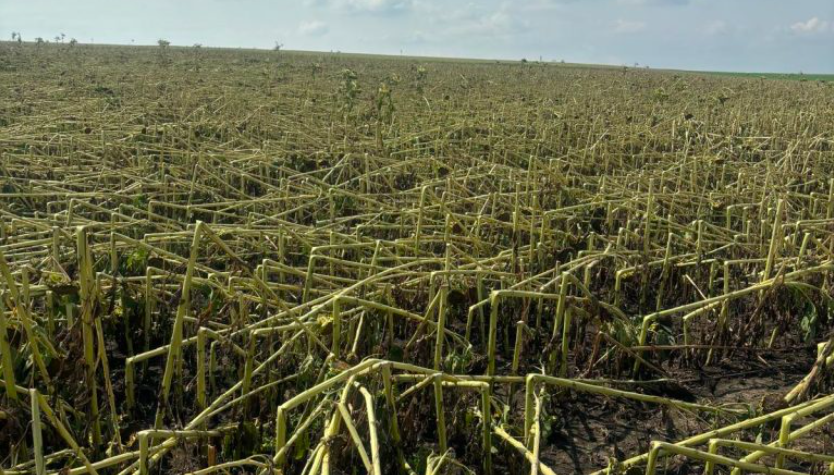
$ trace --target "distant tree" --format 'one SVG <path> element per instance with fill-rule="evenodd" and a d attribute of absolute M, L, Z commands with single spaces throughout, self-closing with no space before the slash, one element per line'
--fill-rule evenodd
<path fill-rule="evenodd" d="M 63 43 L 66 37 L 65 33 L 61 32 L 63 33 L 60 33 L 60 39 L 62 43 Z"/>
<path fill-rule="evenodd" d="M 157 43 L 160 48 L 164 50 L 168 48 L 170 46 L 170 42 L 167 40 L 163 39 L 159 39 L 157 42 Z"/>
<path fill-rule="evenodd" d="M 71 38 L 69 42 L 70 47 L 72 47 L 76 46 L 78 42 L 75 38 Z"/>
<path fill-rule="evenodd" d="M 54 38 L 55 42 L 57 43 L 62 41 L 62 39 L 60 35 L 56 35 Z"/>
<path fill-rule="evenodd" d="M 273 49 L 275 50 L 273 51 L 281 51 L 282 47 L 283 49 L 284 44 L 277 41 L 276 41 Z"/>
<path fill-rule="evenodd" d="M 16 40 L 16 32 L 12 32 L 11 36 L 11 40 L 14 41 Z"/>
<path fill-rule="evenodd" d="M 529 61 L 525 58 L 522 58 L 521 61 L 522 64 L 525 64 Z"/>
<path fill-rule="evenodd" d="M 45 40 L 41 37 L 36 37 L 35 39 L 36 45 L 40 46 L 41 45 L 45 43 Z"/>

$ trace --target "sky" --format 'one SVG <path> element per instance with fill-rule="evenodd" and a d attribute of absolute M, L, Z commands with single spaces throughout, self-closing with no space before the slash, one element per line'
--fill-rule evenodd
<path fill-rule="evenodd" d="M 272 48 L 277 41 L 287 49 L 498 59 L 521 59 L 621 65 L 639 64 L 657 68 L 760 72 L 834 73 L 834 0 L 362 0 L 0 0 L 0 38 L 10 39 L 12 31 L 21 32 L 25 41 L 40 37 L 51 39 L 61 33 L 82 43 L 153 44 L 162 37 L 175 45 Z"/>

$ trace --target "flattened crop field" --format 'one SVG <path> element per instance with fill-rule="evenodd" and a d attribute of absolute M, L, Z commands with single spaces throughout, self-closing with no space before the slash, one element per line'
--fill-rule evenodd
<path fill-rule="evenodd" d="M 530 62 L 473 61 L 229 49 L 0 43 L 0 474 L 436 474 L 556 474 L 825 473 L 834 461 L 834 82 Z"/>

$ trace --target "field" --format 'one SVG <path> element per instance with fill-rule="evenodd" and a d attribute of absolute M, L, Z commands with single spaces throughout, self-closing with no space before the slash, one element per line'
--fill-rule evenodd
<path fill-rule="evenodd" d="M 834 459 L 834 82 L 529 62 L 471 61 L 227 49 L 0 43 L 0 475 L 177 473 L 206 474 L 568 474 L 825 473 Z"/>

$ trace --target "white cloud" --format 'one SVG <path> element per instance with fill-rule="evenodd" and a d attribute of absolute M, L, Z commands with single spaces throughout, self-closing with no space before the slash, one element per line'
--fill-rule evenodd
<path fill-rule="evenodd" d="M 498 11 L 476 19 L 473 21 L 459 25 L 454 31 L 460 35 L 501 35 L 506 34 L 514 30 L 515 23 L 512 17 L 506 11 Z"/>
<path fill-rule="evenodd" d="M 321 21 L 314 20 L 312 21 L 307 21 L 300 24 L 298 28 L 298 32 L 303 35 L 310 36 L 320 36 L 325 34 L 328 32 L 329 28 L 327 24 Z"/>
<path fill-rule="evenodd" d="M 804 22 L 797 22 L 790 26 L 790 28 L 793 32 L 801 34 L 820 33 L 834 30 L 834 25 L 828 21 L 821 20 L 817 17 L 814 17 Z"/>
<path fill-rule="evenodd" d="M 728 33 L 730 30 L 730 28 L 726 21 L 720 20 L 716 20 L 706 25 L 704 32 L 708 35 L 713 36 L 722 35 Z"/>
<path fill-rule="evenodd" d="M 308 6 L 319 7 L 335 7 L 357 12 L 384 13 L 388 13 L 408 10 L 412 8 L 414 4 L 414 0 L 304 0 L 304 4 Z"/>
<path fill-rule="evenodd" d="M 617 5 L 634 6 L 651 6 L 684 5 L 688 4 L 690 0 L 616 0 Z"/>
<path fill-rule="evenodd" d="M 413 5 L 411 0 L 342 0 L 343 3 L 350 8 L 360 11 L 380 12 L 389 11 L 404 10 L 409 8 Z"/>
<path fill-rule="evenodd" d="M 516 2 L 518 7 L 527 10 L 542 10 L 551 9 L 564 6 L 574 6 L 586 4 L 599 5 L 599 8 L 607 8 L 606 4 L 613 4 L 619 6 L 637 7 L 652 6 L 687 5 L 691 0 L 524 0 Z"/>
<path fill-rule="evenodd" d="M 636 21 L 632 21 L 619 19 L 615 22 L 613 31 L 616 33 L 626 34 L 635 33 L 645 30 L 646 26 L 646 22 Z"/>
<path fill-rule="evenodd" d="M 426 2 L 422 2 L 418 4 L 423 15 L 428 19 L 427 23 L 434 26 L 430 33 L 424 30 L 416 30 L 413 35 L 413 40 L 418 42 L 437 43 L 442 43 L 454 40 L 467 40 L 479 38 L 495 38 L 508 39 L 529 29 L 529 24 L 518 15 L 513 9 L 515 5 L 506 2 L 493 9 L 486 8 L 481 4 L 469 3 L 462 8 L 448 8 L 444 5 L 431 5 Z"/>

